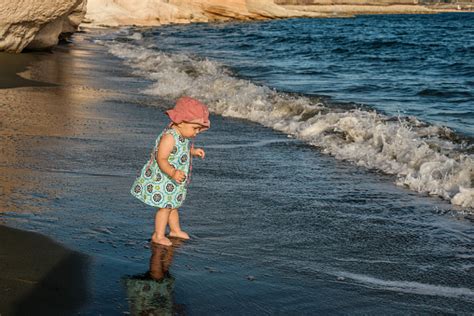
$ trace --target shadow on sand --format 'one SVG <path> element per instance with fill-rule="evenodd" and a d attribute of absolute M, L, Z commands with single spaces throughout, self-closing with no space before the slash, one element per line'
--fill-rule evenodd
<path fill-rule="evenodd" d="M 89 264 L 87 257 L 79 253 L 67 249 L 48 238 L 39 234 L 17 230 L 4 226 L 0 226 L 0 255 L 2 259 L 0 263 L 0 312 L 1 316 L 14 315 L 68 315 L 73 314 L 87 301 L 87 271 Z"/>
<path fill-rule="evenodd" d="M 18 74 L 27 71 L 29 65 L 34 62 L 39 54 L 48 54 L 46 53 L 42 53 L 30 54 L 26 53 L 20 54 L 12 54 L 8 53 L 0 52 L 0 68 L 2 71 L 0 78 L 0 89 L 16 88 L 21 87 L 38 87 L 57 86 L 54 84 L 34 80 L 26 79 Z"/>

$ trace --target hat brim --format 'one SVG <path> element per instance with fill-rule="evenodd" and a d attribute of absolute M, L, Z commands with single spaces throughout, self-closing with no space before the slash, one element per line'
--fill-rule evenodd
<path fill-rule="evenodd" d="M 191 123 L 195 123 L 201 125 L 203 130 L 206 130 L 210 128 L 210 122 L 209 120 L 205 120 L 201 118 L 190 121 L 185 119 L 185 115 L 182 113 L 173 109 L 169 109 L 171 110 L 166 111 L 166 113 L 173 122 L 174 123 L 178 124 L 184 122 Z"/>

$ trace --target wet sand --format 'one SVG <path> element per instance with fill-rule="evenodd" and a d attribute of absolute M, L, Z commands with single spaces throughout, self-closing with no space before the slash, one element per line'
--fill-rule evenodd
<path fill-rule="evenodd" d="M 95 114 L 91 112 L 89 104 L 95 103 L 109 93 L 105 90 L 84 85 L 84 80 L 79 71 L 87 72 L 88 64 L 81 64 L 81 50 L 69 50 L 66 45 L 58 48 L 54 53 L 29 53 L 18 55 L 0 54 L 0 68 L 5 69 L 0 80 L 0 118 L 0 176 L 1 184 L 0 213 L 9 212 L 27 213 L 44 210 L 48 203 L 58 197 L 56 193 L 48 183 L 48 177 L 44 177 L 44 172 L 55 168 L 55 160 L 39 159 L 38 154 L 47 152 L 54 156 L 54 154 L 48 151 L 59 138 L 78 137 L 95 122 L 91 121 Z M 21 201 L 27 198 L 28 205 L 24 206 Z M 28 194 L 35 191 L 33 197 Z"/>
<path fill-rule="evenodd" d="M 32 54 L 11 54 L 0 52 L 0 63 L 2 67 L 2 74 L 0 77 L 0 89 L 14 88 L 25 87 L 44 86 L 48 86 L 50 84 L 43 82 L 25 79 L 18 74 L 26 71 L 29 64 L 35 61 L 35 56 Z"/>

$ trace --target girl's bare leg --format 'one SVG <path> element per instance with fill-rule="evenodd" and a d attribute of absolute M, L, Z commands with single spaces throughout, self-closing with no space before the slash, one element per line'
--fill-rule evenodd
<path fill-rule="evenodd" d="M 172 245 L 171 241 L 167 238 L 165 236 L 166 227 L 168 223 L 170 215 L 171 209 L 161 208 L 156 212 L 155 219 L 155 230 L 151 238 L 152 242 L 166 246 L 170 246 Z"/>
<path fill-rule="evenodd" d="M 185 239 L 190 239 L 188 234 L 186 232 L 182 231 L 179 222 L 179 214 L 177 209 L 172 209 L 169 215 L 168 223 L 170 227 L 170 232 L 169 236 L 171 237 L 175 237 Z"/>

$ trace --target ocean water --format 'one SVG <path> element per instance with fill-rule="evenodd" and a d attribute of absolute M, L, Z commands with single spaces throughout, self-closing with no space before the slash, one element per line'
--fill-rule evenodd
<path fill-rule="evenodd" d="M 286 63 L 315 72 L 312 66 L 304 66 L 293 40 L 304 32 L 316 37 L 318 27 L 335 30 L 337 25 L 352 25 L 340 31 L 351 33 L 363 24 L 368 35 L 382 28 L 383 34 L 401 23 L 429 22 L 440 26 L 438 19 L 458 20 L 465 15 L 383 16 L 317 20 L 297 19 L 265 22 L 175 26 L 146 29 L 132 28 L 76 34 L 72 44 L 38 56 L 48 65 L 69 66 L 66 77 L 42 67 L 28 79 L 60 78 L 59 86 L 68 84 L 73 89 L 109 91 L 108 97 L 93 104 L 74 99 L 70 92 L 53 91 L 57 104 L 77 104 L 66 108 L 60 126 L 71 134 L 54 133 L 46 136 L 17 135 L 16 159 L 2 163 L 1 179 L 10 185 L 9 195 L 0 195 L 0 202 L 8 212 L 1 219 L 16 227 L 41 232 L 91 257 L 89 302 L 79 310 L 82 315 L 111 315 L 146 312 L 193 315 L 394 315 L 473 314 L 474 308 L 474 232 L 472 212 L 472 148 L 467 124 L 447 127 L 451 118 L 442 116 L 443 126 L 425 116 L 402 113 L 379 101 L 360 103 L 355 92 L 343 97 L 336 80 L 326 85 L 341 95 L 312 91 L 317 75 L 297 81 L 298 74 Z M 193 238 L 166 250 L 149 246 L 155 211 L 128 194 L 136 174 L 148 158 L 151 145 L 168 120 L 163 112 L 181 94 L 190 94 L 207 101 L 211 109 L 212 128 L 196 138 L 196 145 L 206 148 L 206 160 L 194 160 L 193 177 L 185 204 L 180 211 L 182 226 Z M 283 35 L 293 48 L 281 53 L 281 60 L 251 45 L 274 40 L 271 36 L 258 40 L 266 32 Z M 281 39 L 281 45 L 268 45 L 274 53 L 286 45 Z M 272 79 L 271 72 L 283 72 L 279 80 Z M 161 276 L 157 283 L 149 275 Z M 265 62 L 272 65 L 260 71 Z M 328 38 L 338 33 L 326 32 Z"/>
<path fill-rule="evenodd" d="M 197 97 L 208 103 L 212 112 L 221 115 L 246 119 L 267 126 L 320 148 L 323 152 L 368 168 L 394 175 L 398 184 L 419 192 L 441 197 L 465 208 L 474 208 L 474 190 L 472 186 L 474 171 L 473 151 L 474 121 L 474 27 L 471 14 L 441 14 L 437 15 L 391 16 L 365 16 L 349 19 L 293 19 L 254 23 L 197 24 L 190 26 L 170 26 L 141 30 L 123 29 L 100 40 L 110 51 L 134 69 L 134 73 L 154 82 L 143 93 L 169 99 L 185 95 Z"/>

